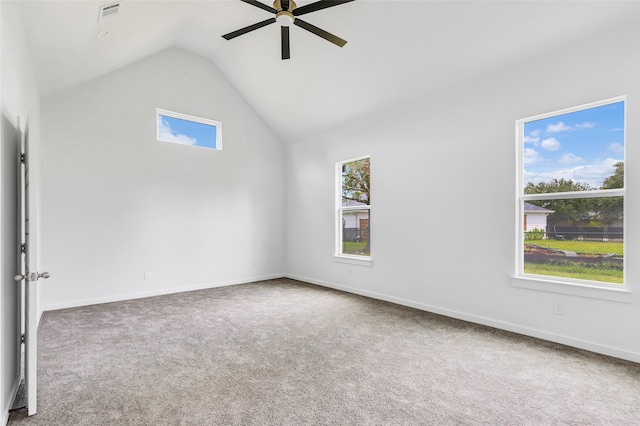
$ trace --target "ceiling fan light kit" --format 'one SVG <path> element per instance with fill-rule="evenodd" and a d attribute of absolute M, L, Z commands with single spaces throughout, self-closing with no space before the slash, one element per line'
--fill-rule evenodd
<path fill-rule="evenodd" d="M 293 24 L 310 32 L 342 48 L 348 42 L 311 24 L 298 18 L 299 16 L 316 11 L 350 2 L 355 0 L 320 0 L 298 8 L 296 4 L 293 0 L 275 0 L 272 7 L 260 2 L 256 0 L 240 0 L 244 2 L 274 14 L 274 17 L 221 36 L 227 40 L 230 40 L 234 38 L 273 23 L 278 23 L 281 27 L 281 42 L 282 60 L 290 59 L 289 27 Z"/>
<path fill-rule="evenodd" d="M 289 0 L 289 4 L 286 10 L 282 7 L 282 3 L 281 0 L 274 1 L 273 6 L 278 11 L 276 15 L 276 22 L 282 26 L 289 26 L 293 24 L 295 20 L 295 17 L 291 11 L 297 7 L 296 3 L 292 0 Z"/>
<path fill-rule="evenodd" d="M 292 13 L 291 13 L 287 11 L 280 11 L 276 16 L 276 22 L 282 26 L 290 26 L 295 20 L 295 18 Z"/>

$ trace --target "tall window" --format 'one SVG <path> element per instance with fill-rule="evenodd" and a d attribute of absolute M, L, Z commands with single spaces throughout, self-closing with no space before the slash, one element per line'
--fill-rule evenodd
<path fill-rule="evenodd" d="M 624 206 L 625 96 L 609 100 L 517 121 L 518 132 L 519 196 L 518 204 L 520 221 L 518 225 L 518 276 L 536 275 L 567 283 L 620 287 L 624 282 Z"/>
<path fill-rule="evenodd" d="M 337 193 L 337 245 L 336 252 L 338 256 L 369 258 L 371 249 L 370 218 L 370 203 L 371 199 L 370 186 L 370 159 L 368 156 L 337 163 L 336 170 L 338 184 Z"/>

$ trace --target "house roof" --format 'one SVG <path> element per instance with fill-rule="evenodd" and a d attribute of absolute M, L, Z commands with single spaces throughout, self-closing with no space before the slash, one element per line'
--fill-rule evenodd
<path fill-rule="evenodd" d="M 554 213 L 554 211 L 532 204 L 525 202 L 524 203 L 524 211 L 527 213 L 548 213 L 546 214 Z"/>
<path fill-rule="evenodd" d="M 227 41 L 221 35 L 270 18 L 270 13 L 244 2 L 231 0 L 184 1 L 121 1 L 118 14 L 98 21 L 99 7 L 109 3 L 105 0 L 69 1 L 18 1 L 39 92 L 42 99 L 106 74 L 170 47 L 176 47 L 205 58 L 214 65 L 283 142 L 298 142 L 326 129 L 358 117 L 527 59 L 565 44 L 639 19 L 640 3 L 635 1 L 580 1 L 558 2 L 526 1 L 398 1 L 359 0 L 304 15 L 306 21 L 349 41 L 341 48 L 295 25 L 291 29 L 291 59 L 283 62 L 280 57 L 280 29 L 275 23 Z M 315 0 L 297 0 L 299 8 Z"/>

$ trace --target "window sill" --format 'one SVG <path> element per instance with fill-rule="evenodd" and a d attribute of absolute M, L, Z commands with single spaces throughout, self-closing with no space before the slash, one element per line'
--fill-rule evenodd
<path fill-rule="evenodd" d="M 370 257 L 358 256 L 334 255 L 334 258 L 337 263 L 343 263 L 353 265 L 369 267 L 373 267 L 372 261 Z"/>
<path fill-rule="evenodd" d="M 575 283 L 570 283 L 535 277 L 525 276 L 511 278 L 511 285 L 514 287 L 540 291 L 570 295 L 611 301 L 625 303 L 632 303 L 632 294 L 627 288 L 617 288 Z"/>

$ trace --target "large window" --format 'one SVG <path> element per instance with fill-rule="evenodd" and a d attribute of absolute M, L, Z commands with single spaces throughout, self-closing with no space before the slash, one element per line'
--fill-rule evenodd
<path fill-rule="evenodd" d="M 340 256 L 366 259 L 370 258 L 371 247 L 370 218 L 370 203 L 371 199 L 370 186 L 370 157 L 362 157 L 356 159 L 340 162 L 336 164 L 337 186 L 337 241 L 336 254 Z"/>
<path fill-rule="evenodd" d="M 205 148 L 218 150 L 222 150 L 221 141 L 222 124 L 216 121 L 160 109 L 156 109 L 157 135 L 157 140 L 160 141 Z"/>
<path fill-rule="evenodd" d="M 617 287 L 624 286 L 624 204 L 625 98 L 621 97 L 579 107 L 529 118 L 518 121 L 518 210 L 519 214 L 517 275 L 522 277 L 535 276 L 565 283 Z"/>

